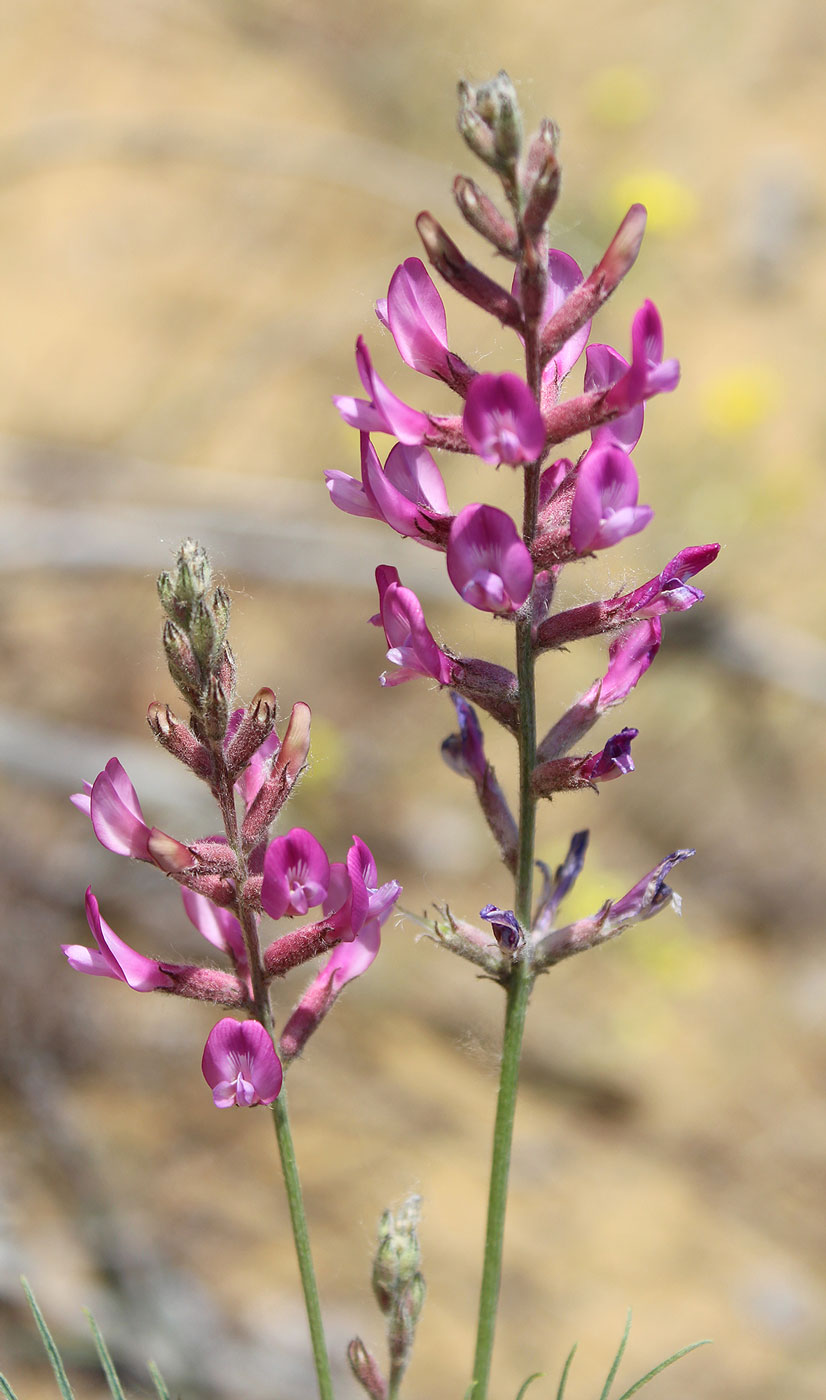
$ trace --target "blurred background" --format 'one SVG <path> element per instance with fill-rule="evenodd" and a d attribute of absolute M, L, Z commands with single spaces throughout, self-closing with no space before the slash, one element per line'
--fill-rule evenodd
<path fill-rule="evenodd" d="M 676 845 L 698 849 L 674 877 L 685 907 L 561 967 L 536 987 L 525 1049 L 494 1393 L 510 1397 L 530 1371 L 546 1371 L 534 1393 L 549 1396 L 570 1344 L 580 1341 L 569 1396 L 594 1395 L 633 1304 L 625 1383 L 695 1336 L 717 1342 L 659 1378 L 651 1396 L 736 1400 L 822 1397 L 826 1359 L 823 880 L 824 578 L 823 237 L 824 15 L 814 0 L 594 0 L 587 6 L 358 0 L 7 0 L 0 12 L 0 543 L 0 765 L 3 976 L 0 982 L 0 1364 L 24 1400 L 52 1392 L 17 1279 L 29 1275 L 86 1397 L 100 1394 L 81 1305 L 92 1306 L 133 1393 L 148 1389 L 144 1358 L 155 1356 L 176 1395 L 285 1400 L 314 1393 L 287 1221 L 266 1114 L 216 1113 L 198 1069 L 211 1011 L 71 974 L 58 944 L 87 940 L 81 897 L 90 880 L 117 932 L 145 951 L 185 960 L 202 952 L 171 885 L 101 849 L 66 797 L 117 753 L 136 782 L 149 821 L 190 840 L 216 825 L 197 783 L 154 747 L 144 719 L 148 701 L 175 699 L 161 661 L 154 579 L 186 534 L 202 540 L 232 589 L 241 695 L 272 684 L 284 716 L 299 697 L 314 708 L 313 766 L 288 811 L 288 825 L 310 825 L 336 855 L 358 830 L 418 914 L 439 899 L 467 917 L 509 893 L 469 789 L 437 756 L 453 708 L 424 682 L 382 691 L 383 645 L 373 628 L 375 563 L 394 562 L 423 599 L 433 630 L 457 650 L 508 659 L 508 630 L 456 603 L 438 557 L 329 507 L 322 469 L 357 470 L 357 440 L 329 404 L 333 392 L 356 393 L 353 341 L 363 331 L 396 392 L 438 412 L 448 400 L 401 365 L 371 312 L 398 261 L 419 251 L 412 220 L 427 206 L 489 271 L 498 268 L 451 207 L 454 171 L 485 179 L 455 133 L 455 81 L 509 69 L 532 127 L 546 113 L 561 125 L 564 190 L 551 233 L 589 271 L 632 200 L 647 203 L 651 221 L 639 262 L 593 331 L 626 352 L 633 311 L 652 296 L 684 373 L 678 394 L 651 402 L 636 460 L 652 526 L 569 580 L 566 597 L 578 602 L 650 577 L 683 545 L 723 540 L 701 609 L 667 620 L 660 658 L 621 716 L 640 729 L 634 777 L 543 808 L 540 854 L 558 863 L 573 831 L 590 824 L 592 843 L 571 916 L 619 896 Z M 420 1190 L 429 1294 L 406 1394 L 413 1400 L 464 1393 L 472 1342 L 503 997 L 406 926 L 387 927 L 381 959 L 346 995 L 291 1077 L 291 1109 L 342 1396 L 357 1393 L 340 1362 L 349 1336 L 382 1341 L 368 1282 L 374 1228 L 382 1208 Z M 485 369 L 515 367 L 514 348 L 497 326 L 445 294 L 452 345 Z M 602 670 L 603 647 L 584 645 L 539 667 L 546 725 Z M 473 498 L 512 502 L 513 478 L 464 461 L 443 463 L 454 510 Z M 510 789 L 513 746 L 490 733 L 490 752 Z M 278 995 L 283 1016 L 307 980 L 301 971 Z"/>

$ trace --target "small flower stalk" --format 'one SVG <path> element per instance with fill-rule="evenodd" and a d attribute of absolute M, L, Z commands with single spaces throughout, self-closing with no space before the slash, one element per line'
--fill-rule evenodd
<path fill-rule="evenodd" d="M 394 1400 L 410 1361 L 417 1325 L 426 1296 L 426 1285 L 421 1270 L 421 1251 L 418 1239 L 421 1198 L 412 1194 L 397 1211 L 385 1210 L 379 1225 L 377 1249 L 372 1270 L 372 1287 L 380 1311 L 385 1319 L 389 1367 L 386 1382 L 377 1364 L 359 1337 L 352 1340 L 348 1349 L 348 1358 L 354 1375 L 373 1400 Z"/>
<path fill-rule="evenodd" d="M 524 353 L 524 373 L 475 364 L 450 342 L 446 306 L 423 262 L 411 256 L 396 270 L 376 314 L 409 370 L 447 385 L 457 397 L 455 413 L 439 416 L 397 397 L 376 373 L 366 341 L 360 337 L 355 355 L 367 399 L 336 398 L 338 410 L 360 433 L 361 479 L 328 472 L 330 497 L 339 510 L 380 521 L 405 538 L 443 555 L 447 576 L 461 601 L 513 628 L 513 671 L 479 657 L 460 656 L 430 630 L 420 601 L 389 564 L 376 568 L 380 611 L 370 620 L 385 632 L 387 666 L 380 683 L 389 688 L 423 677 L 449 691 L 460 725 L 441 745 L 445 762 L 470 783 L 514 888 L 511 897 L 480 909 L 481 928 L 443 907 L 425 926 L 434 942 L 463 958 L 506 990 L 504 1042 L 473 1383 L 474 1400 L 487 1398 L 500 1272 L 509 1157 L 524 1019 L 534 980 L 563 958 L 587 950 L 680 902 L 666 880 L 691 849 L 672 852 L 627 892 L 585 918 L 564 924 L 559 909 L 582 869 L 589 834 L 579 830 L 554 874 L 536 858 L 537 803 L 583 788 L 595 794 L 645 761 L 644 737 L 631 725 L 609 731 L 587 747 L 586 736 L 640 684 L 661 648 L 664 615 L 693 608 L 704 596 L 691 580 L 715 560 L 719 545 L 687 545 L 655 576 L 632 590 L 560 610 L 553 607 L 560 575 L 650 527 L 655 514 L 633 458 L 649 401 L 678 387 L 679 363 L 666 355 L 662 320 L 654 303 L 645 299 L 630 319 L 627 351 L 599 342 L 592 333 L 594 317 L 638 261 L 645 228 L 645 208 L 632 205 L 596 267 L 586 276 L 569 254 L 550 245 L 547 225 L 560 193 L 559 132 L 546 118 L 532 137 L 526 137 L 515 91 L 505 72 L 478 86 L 460 83 L 458 127 L 468 147 L 501 185 L 502 204 L 464 173 L 453 184 L 459 214 L 490 248 L 479 266 L 427 210 L 415 222 L 426 257 L 437 277 L 516 336 Z M 547 654 L 594 636 L 606 638 L 603 673 L 556 718 L 540 720 Z M 514 482 L 514 513 L 484 501 L 455 502 L 448 475 L 449 453 L 472 454 L 495 470 L 506 470 Z M 518 805 L 512 808 L 486 756 L 480 712 L 515 738 Z M 558 449 L 583 432 L 591 441 L 577 458 Z M 377 433 L 394 437 L 384 468 L 372 440 Z M 505 258 L 514 267 L 508 285 L 491 275 Z M 542 893 L 533 900 L 536 867 L 543 873 Z"/>

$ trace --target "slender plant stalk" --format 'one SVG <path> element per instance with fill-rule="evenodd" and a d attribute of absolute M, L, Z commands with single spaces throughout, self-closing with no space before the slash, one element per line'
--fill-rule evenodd
<path fill-rule="evenodd" d="M 333 1400 L 332 1378 L 300 1181 L 290 1126 L 284 1086 L 272 1105 L 272 1113 L 309 1329 L 320 1400 Z M 219 797 L 227 838 L 238 859 L 237 910 L 247 948 L 255 1015 L 275 1041 L 274 1024 L 269 993 L 262 968 L 257 914 L 243 894 L 248 872 L 246 858 L 239 832 L 232 784 L 226 768 L 221 747 L 217 744 L 212 747 L 218 775 Z"/>
<path fill-rule="evenodd" d="M 280 1157 L 310 1334 L 320 1400 L 333 1400 L 332 1380 L 318 1292 L 300 1183 L 289 1121 L 285 1089 L 272 1104 L 272 1113 Z"/>
<path fill-rule="evenodd" d="M 497 1106 L 494 1130 L 487 1218 L 471 1400 L 487 1400 L 501 1281 L 505 1219 L 509 1184 L 509 1174 L 522 1045 L 527 1008 L 535 976 L 527 958 L 514 961 L 508 986 Z M 524 928 L 531 926 L 536 817 L 536 801 L 530 784 L 536 760 L 536 704 L 532 598 L 516 621 L 516 664 L 519 698 L 519 835 L 515 881 L 515 914 Z M 529 548 L 536 532 L 541 464 L 540 460 L 524 468 L 523 540 Z M 535 327 L 527 327 L 525 336 L 527 381 L 539 402 L 541 373 Z"/>

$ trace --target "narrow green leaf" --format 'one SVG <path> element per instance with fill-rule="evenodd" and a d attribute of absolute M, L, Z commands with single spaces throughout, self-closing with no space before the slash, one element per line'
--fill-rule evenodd
<path fill-rule="evenodd" d="M 61 1357 L 26 1278 L 22 1276 L 21 1281 L 23 1289 L 30 1307 L 38 1330 L 56 1379 L 63 1400 L 75 1400 Z"/>
<path fill-rule="evenodd" d="M 599 1400 L 607 1400 L 625 1350 L 631 1327 L 632 1312 L 629 1307 L 623 1335 Z"/>
<path fill-rule="evenodd" d="M 623 1393 L 619 1400 L 628 1400 L 659 1373 L 680 1359 L 701 1346 L 711 1344 L 711 1339 L 703 1339 L 686 1346 L 675 1353 L 655 1367 Z"/>
<path fill-rule="evenodd" d="M 84 1309 L 87 1318 L 91 1329 L 97 1354 L 111 1394 L 114 1400 L 126 1400 L 124 1392 L 108 1348 L 91 1313 L 88 1309 Z"/>
<path fill-rule="evenodd" d="M 4 1400 L 18 1400 L 11 1386 L 5 1377 L 0 1372 L 0 1393 L 4 1398 Z"/>
<path fill-rule="evenodd" d="M 522 1385 L 516 1397 L 516 1400 L 522 1400 L 528 1388 L 534 1380 L 542 1377 L 543 1373 L 536 1372 L 529 1376 Z"/>
<path fill-rule="evenodd" d="M 470 1384 L 464 1395 L 463 1400 L 472 1400 L 473 1393 L 476 1388 L 476 1380 L 474 1379 Z"/>
<path fill-rule="evenodd" d="M 158 1367 L 155 1362 L 150 1360 L 148 1363 L 148 1369 L 153 1381 L 158 1396 L 158 1400 L 171 1400 L 170 1394 Z"/>
<path fill-rule="evenodd" d="M 569 1372 L 577 1349 L 578 1343 L 574 1343 L 566 1359 L 561 1376 L 556 1400 L 564 1400 L 564 1398 Z"/>

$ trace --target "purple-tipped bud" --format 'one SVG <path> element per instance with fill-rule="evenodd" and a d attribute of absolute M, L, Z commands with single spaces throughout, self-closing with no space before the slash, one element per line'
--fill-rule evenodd
<path fill-rule="evenodd" d="M 217 1023 L 208 1036 L 202 1059 L 202 1073 L 212 1092 L 215 1105 L 220 1109 L 235 1106 L 245 1107 L 272 1103 L 280 1092 L 283 1078 L 282 1068 L 268 1032 L 259 1022 L 252 1020 L 239 1022 L 228 1016 Z"/>
<path fill-rule="evenodd" d="M 505 288 L 471 264 L 435 218 L 428 211 L 423 211 L 416 220 L 416 226 L 430 261 L 447 283 L 467 299 L 498 319 L 503 325 L 519 330 L 522 326 L 522 313 L 518 302 Z"/>
<path fill-rule="evenodd" d="M 246 709 L 237 713 L 239 717 L 237 724 L 228 732 L 225 744 L 225 759 L 227 767 L 233 779 L 242 771 L 256 752 L 272 732 L 276 718 L 276 696 L 269 687 L 263 687 L 256 694 Z M 230 719 L 230 726 L 235 717 Z"/>
<path fill-rule="evenodd" d="M 617 447 L 595 443 L 585 455 L 579 466 L 570 517 L 570 539 L 576 554 L 581 555 L 609 547 L 642 530 L 653 517 L 652 507 L 638 504 L 639 484 L 636 471 L 629 456 Z"/>
<path fill-rule="evenodd" d="M 459 175 L 454 179 L 453 192 L 460 211 L 468 224 L 497 248 L 505 256 L 515 260 L 519 255 L 519 245 L 516 231 L 481 188 L 470 178 Z"/>
<path fill-rule="evenodd" d="M 551 359 L 560 349 L 601 307 L 633 264 L 638 253 L 645 227 L 646 213 L 643 206 L 634 204 L 626 215 L 603 258 L 584 282 L 574 290 L 564 303 L 546 323 L 542 337 L 543 362 Z"/>
<path fill-rule="evenodd" d="M 147 719 L 150 728 L 158 741 L 164 749 L 175 757 L 200 778 L 208 779 L 212 771 L 212 759 L 209 749 L 197 738 L 188 725 L 179 720 L 168 706 L 152 702 L 148 708 Z"/>
<path fill-rule="evenodd" d="M 469 446 L 482 459 L 492 464 L 507 463 L 514 465 L 536 461 L 545 447 L 545 432 L 542 416 L 527 384 L 515 374 L 505 373 L 500 375 L 479 374 L 470 386 L 463 416 L 463 427 Z"/>
<path fill-rule="evenodd" d="M 89 886 L 86 891 L 85 902 L 87 921 L 98 948 L 90 949 L 82 945 L 62 945 L 62 949 L 71 967 L 75 970 L 95 976 L 101 976 L 124 982 L 134 990 L 143 992 L 171 988 L 174 981 L 162 970 L 159 962 L 139 954 L 116 935 L 100 914 L 98 903 Z"/>
<path fill-rule="evenodd" d="M 531 172 L 525 182 L 527 199 L 521 223 L 527 236 L 532 239 L 541 238 L 550 215 L 557 201 L 561 185 L 561 172 L 554 147 L 549 145 L 543 129 L 532 144 L 530 161 Z"/>
<path fill-rule="evenodd" d="M 455 519 L 451 527 L 447 550 L 447 570 L 452 583 L 465 601 L 478 609 L 498 614 L 514 613 L 529 596 L 533 582 L 533 564 L 530 553 L 519 536 L 513 521 L 505 512 L 489 505 L 473 504 L 464 508 Z"/>
<path fill-rule="evenodd" d="M 369 1352 L 360 1338 L 356 1337 L 349 1342 L 347 1349 L 348 1360 L 354 1376 L 372 1400 L 387 1400 L 387 1384 L 373 1355 Z"/>
<path fill-rule="evenodd" d="M 498 945 L 504 951 L 515 954 L 525 943 L 524 933 L 515 914 L 512 910 L 503 910 L 492 904 L 488 904 L 480 912 L 480 917 L 489 922 Z"/>

